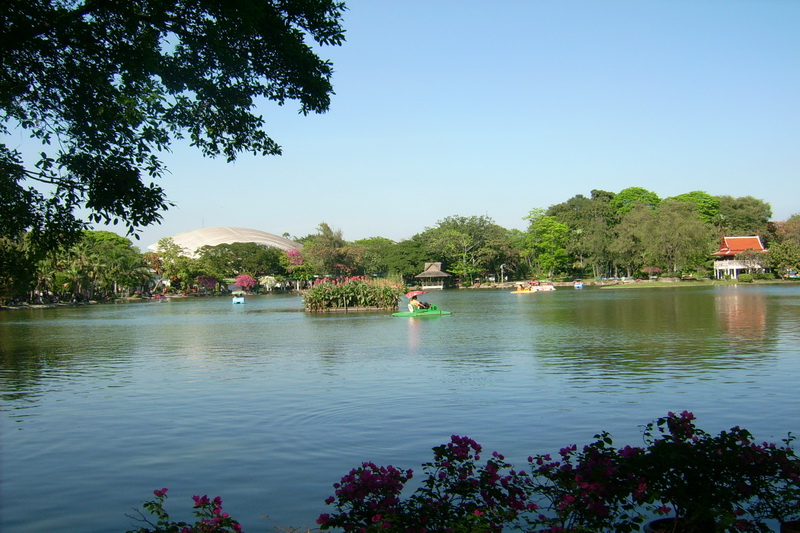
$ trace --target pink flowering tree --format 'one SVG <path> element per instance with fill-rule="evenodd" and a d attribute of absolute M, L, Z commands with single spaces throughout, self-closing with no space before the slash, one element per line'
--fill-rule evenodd
<path fill-rule="evenodd" d="M 288 260 L 289 266 L 299 266 L 303 264 L 303 257 L 301 252 L 297 249 L 294 248 L 287 251 L 286 253 Z"/>
<path fill-rule="evenodd" d="M 256 280 L 252 277 L 246 274 L 238 275 L 235 280 L 234 284 L 239 287 L 243 290 L 248 291 L 252 290 L 256 285 Z"/>
<path fill-rule="evenodd" d="M 312 266 L 309 262 L 305 260 L 301 251 L 297 249 L 289 249 L 286 253 L 282 261 L 286 270 L 292 278 L 300 280 L 310 280 L 313 276 L 313 271 Z"/>

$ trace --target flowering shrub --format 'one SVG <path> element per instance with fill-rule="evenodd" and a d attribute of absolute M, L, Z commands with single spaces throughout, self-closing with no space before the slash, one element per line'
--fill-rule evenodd
<path fill-rule="evenodd" d="M 540 510 L 537 515 L 528 519 L 534 530 L 554 532 L 569 531 L 607 531 L 624 532 L 637 531 L 644 518 L 637 512 L 645 498 L 646 482 L 632 467 L 632 459 L 642 454 L 643 449 L 627 446 L 619 450 L 612 447 L 613 441 L 607 432 L 595 436 L 595 441 L 579 449 L 575 444 L 561 449 L 557 461 L 548 453 L 528 458 L 531 470 L 529 491 Z"/>
<path fill-rule="evenodd" d="M 514 523 L 526 507 L 527 496 L 516 472 L 508 471 L 509 466 L 500 454 L 495 453 L 483 464 L 479 464 L 481 448 L 473 439 L 453 435 L 449 443 L 434 448 L 434 460 L 422 466 L 426 476 L 420 487 L 407 499 L 401 499 L 400 495 L 405 484 L 413 476 L 413 472 L 391 467 L 377 467 L 371 463 L 365 463 L 342 478 L 341 482 L 334 484 L 335 495 L 325 501 L 334 506 L 336 512 L 321 514 L 317 521 L 321 529 L 341 528 L 347 531 L 402 531 L 410 533 L 420 533 L 444 531 L 501 531 L 504 525 Z"/>
<path fill-rule="evenodd" d="M 791 446 L 793 439 L 790 434 L 783 447 L 768 443 L 754 444 L 751 433 L 737 426 L 713 436 L 696 427 L 693 413 L 685 411 L 679 414 L 671 413 L 647 425 L 644 432 L 646 447 L 636 467 L 647 479 L 649 500 L 658 514 L 670 515 L 676 519 L 676 531 L 689 533 L 711 531 L 771 531 L 765 522 L 770 519 L 786 521 L 800 516 L 800 463 Z"/>
<path fill-rule="evenodd" d="M 133 518 L 147 525 L 131 530 L 126 533 L 241 533 L 242 529 L 239 523 L 223 511 L 221 498 L 217 497 L 211 499 L 207 496 L 193 496 L 194 504 L 194 513 L 196 520 L 194 524 L 181 521 L 177 522 L 170 519 L 168 512 L 164 508 L 164 503 L 166 499 L 167 488 L 154 490 L 155 499 L 143 504 L 143 508 L 157 519 L 156 523 L 151 522 L 142 512 L 137 510 L 138 516 Z"/>
<path fill-rule="evenodd" d="M 289 265 L 294 266 L 299 266 L 303 264 L 303 258 L 302 253 L 298 250 L 293 248 L 287 251 L 286 253 L 288 260 Z"/>
<path fill-rule="evenodd" d="M 800 520 L 800 464 L 794 450 L 793 443 L 796 437 L 789 435 L 783 442 L 783 446 L 765 442 L 760 444 L 752 442 L 745 430 L 739 430 L 746 435 L 749 448 L 743 454 L 747 476 L 752 497 L 748 502 L 746 510 L 759 526 L 766 520 L 776 519 L 782 523 Z"/>
<path fill-rule="evenodd" d="M 736 426 L 713 436 L 696 427 L 694 414 L 685 411 L 679 414 L 671 413 L 645 426 L 644 446 L 615 448 L 608 432 L 597 434 L 594 441 L 584 446 L 571 445 L 561 449 L 555 459 L 546 453 L 528 458 L 530 473 L 514 470 L 501 454 L 494 452 L 482 461 L 482 446 L 467 437 L 452 435 L 450 442 L 433 448 L 433 461 L 422 464 L 422 475 L 416 490 L 405 496 L 414 471 L 364 462 L 333 485 L 335 493 L 324 501 L 334 509 L 316 520 L 322 530 L 337 528 L 347 532 L 422 533 L 501 532 L 506 526 L 538 533 L 624 533 L 638 530 L 641 523 L 656 516 L 668 516 L 671 521 L 667 531 L 679 533 L 736 532 L 740 531 L 769 532 L 768 521 L 786 522 L 800 519 L 800 462 L 792 446 L 794 439 L 791 435 L 780 445 L 754 442 L 749 432 Z M 222 511 L 221 499 L 194 496 L 196 523 L 172 522 L 163 507 L 167 489 L 155 490 L 156 499 L 143 505 L 158 521 L 154 524 L 138 513 L 147 526 L 127 533 L 226 533 L 242 531 L 238 523 Z"/>
<path fill-rule="evenodd" d="M 255 287 L 257 282 L 254 278 L 246 274 L 243 274 L 236 277 L 234 284 L 239 287 L 246 291 L 248 291 Z"/>
<path fill-rule="evenodd" d="M 768 520 L 790 521 L 800 518 L 800 463 L 793 449 L 791 434 L 782 445 L 754 443 L 748 431 L 736 427 L 713 436 L 695 427 L 693 414 L 685 411 L 679 414 L 671 413 L 645 426 L 644 446 L 615 448 L 609 433 L 603 432 L 583 448 L 573 445 L 561 449 L 556 459 L 547 454 L 529 457 L 530 473 L 514 470 L 496 451 L 485 464 L 479 464 L 481 447 L 469 438 L 453 436 L 448 444 L 434 448 L 434 461 L 423 465 L 425 477 L 415 492 L 403 500 L 400 493 L 413 472 L 365 463 L 334 485 L 336 493 L 325 502 L 334 506 L 336 512 L 319 516 L 318 523 L 322 529 L 337 527 L 346 531 L 425 532 L 499 531 L 511 526 L 537 532 L 637 532 L 644 521 L 658 515 L 673 518 L 668 531 L 688 533 L 751 531 L 768 532 Z"/>
<path fill-rule="evenodd" d="M 368 531 L 384 529 L 404 522 L 403 511 L 400 506 L 401 502 L 399 496 L 406 482 L 413 477 L 413 472 L 389 466 L 380 468 L 373 463 L 365 462 L 358 468 L 352 470 L 334 485 L 335 495 L 326 499 L 326 504 L 334 504 L 337 512 L 333 515 L 323 514 L 316 520 L 323 530 L 339 526 L 347 531 L 354 530 Z"/>
<path fill-rule="evenodd" d="M 525 485 L 522 481 L 524 474 L 513 471 L 501 453 L 493 452 L 485 464 L 479 464 L 482 447 L 472 439 L 453 435 L 449 443 L 433 448 L 435 460 L 422 466 L 427 475 L 421 487 L 410 498 L 408 507 L 411 517 L 411 524 L 424 524 L 424 528 L 417 526 L 416 531 L 447 531 L 457 526 L 456 530 L 469 531 L 501 531 L 505 525 L 514 524 L 523 512 L 535 510 L 535 505 L 529 502 Z"/>
<path fill-rule="evenodd" d="M 399 298 L 403 293 L 403 288 L 397 284 L 385 281 L 367 279 L 362 276 L 354 276 L 336 279 L 321 278 L 316 280 L 311 288 L 304 292 L 305 308 L 310 311 L 323 311 L 337 308 L 342 309 L 357 307 L 367 307 L 385 309 L 396 309 Z"/>
<path fill-rule="evenodd" d="M 649 491 L 655 503 L 655 511 L 660 514 L 672 514 L 684 528 L 690 531 L 713 530 L 716 521 L 725 527 L 735 522 L 743 512 L 740 505 L 749 496 L 740 488 L 741 472 L 737 469 L 740 454 L 729 443 L 714 437 L 696 427 L 693 414 L 686 411 L 678 415 L 671 413 L 649 424 L 645 430 L 646 451 L 642 459 L 641 468 L 649 482 Z"/>
<path fill-rule="evenodd" d="M 289 249 L 284 256 L 281 256 L 281 263 L 293 279 L 304 280 L 310 280 L 313 276 L 313 265 L 312 265 L 304 260 L 302 252 L 296 249 Z"/>

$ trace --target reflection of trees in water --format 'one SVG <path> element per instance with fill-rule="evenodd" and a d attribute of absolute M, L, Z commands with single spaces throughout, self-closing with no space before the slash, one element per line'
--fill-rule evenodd
<path fill-rule="evenodd" d="M 35 334 L 31 328 L 5 324 L 3 328 L 3 335 L 0 335 L 0 386 L 1 396 L 4 401 L 24 400 L 30 396 L 37 396 L 36 388 L 45 378 L 45 373 L 71 364 L 73 356 L 62 354 L 57 346 L 45 341 L 42 337 Z"/>
<path fill-rule="evenodd" d="M 129 342 L 124 346 L 120 345 L 119 331 L 115 327 L 98 328 L 87 322 L 80 323 L 68 319 L 61 325 L 58 320 L 32 322 L 3 323 L 0 338 L 0 397 L 5 402 L 34 402 L 51 390 L 70 380 L 89 377 L 101 383 L 105 383 L 122 378 L 120 371 L 124 368 L 128 350 L 136 349 L 136 342 Z M 137 342 L 146 342 L 142 338 Z"/>
<path fill-rule="evenodd" d="M 539 307 L 535 318 L 546 334 L 537 335 L 535 351 L 557 359 L 559 366 L 590 368 L 599 373 L 639 372 L 676 373 L 689 370 L 715 370 L 724 364 L 736 365 L 741 356 L 768 352 L 767 305 L 763 294 L 757 293 L 742 295 L 737 290 L 673 289 L 632 291 L 612 297 L 588 299 L 580 305 Z M 745 359 L 748 365 L 754 364 L 752 359 Z"/>

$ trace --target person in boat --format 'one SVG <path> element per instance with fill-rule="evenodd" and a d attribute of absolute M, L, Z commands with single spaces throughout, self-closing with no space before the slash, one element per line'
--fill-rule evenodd
<path fill-rule="evenodd" d="M 418 309 L 426 309 L 430 307 L 428 303 L 420 301 L 415 294 L 410 300 L 408 306 L 410 312 L 413 312 Z"/>

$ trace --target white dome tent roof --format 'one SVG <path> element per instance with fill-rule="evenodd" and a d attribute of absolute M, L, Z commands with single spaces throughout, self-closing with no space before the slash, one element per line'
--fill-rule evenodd
<path fill-rule="evenodd" d="M 213 228 L 203 228 L 175 235 L 171 237 L 175 244 L 187 250 L 189 256 L 195 257 L 198 249 L 204 246 L 215 246 L 221 244 L 254 242 L 283 250 L 301 249 L 302 245 L 286 238 L 254 229 L 230 227 L 215 227 Z M 148 250 L 158 251 L 158 243 L 148 245 Z"/>

